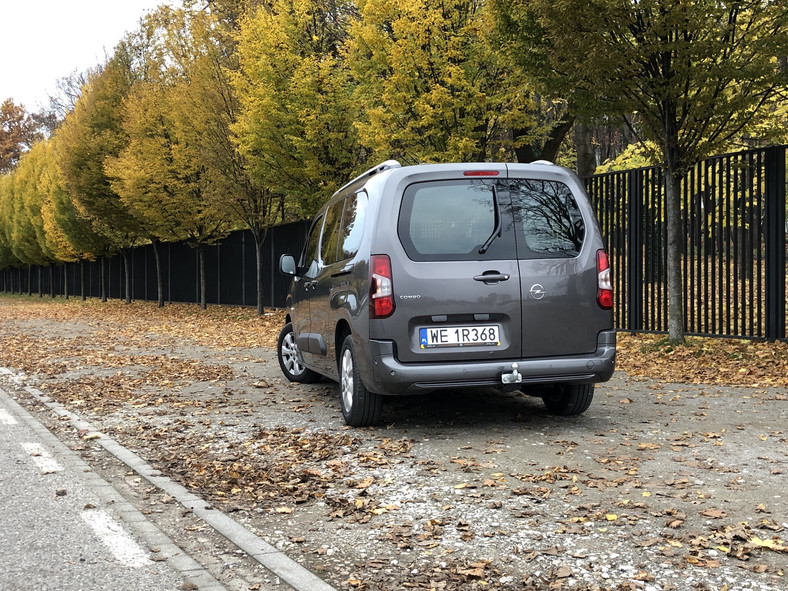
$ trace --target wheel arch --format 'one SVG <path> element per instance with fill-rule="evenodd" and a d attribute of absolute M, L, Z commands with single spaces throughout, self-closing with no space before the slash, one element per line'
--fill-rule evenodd
<path fill-rule="evenodd" d="M 342 347 L 346 337 L 353 333 L 349 324 L 345 319 L 340 319 L 335 328 L 334 344 L 334 348 L 336 355 L 337 370 L 341 372 L 341 355 Z"/>

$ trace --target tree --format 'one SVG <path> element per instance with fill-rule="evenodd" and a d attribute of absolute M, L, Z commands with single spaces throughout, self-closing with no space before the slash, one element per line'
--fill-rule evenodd
<path fill-rule="evenodd" d="M 25 257 L 21 258 L 32 264 L 48 264 L 54 262 L 56 258 L 47 245 L 41 211 L 45 197 L 41 189 L 41 177 L 46 156 L 46 143 L 38 142 L 21 159 L 14 174 L 17 178 L 16 190 L 16 201 L 18 208 L 19 227 L 29 228 L 35 240 L 30 245 Z M 25 241 L 19 241 L 20 245 Z M 22 232 L 28 233 L 27 229 Z"/>
<path fill-rule="evenodd" d="M 199 82 L 191 87 L 199 92 L 192 92 L 193 103 L 199 119 L 210 123 L 200 136 L 206 169 L 211 178 L 209 196 L 218 209 L 229 212 L 231 216 L 246 225 L 254 238 L 256 259 L 256 295 L 258 316 L 264 313 L 263 245 L 269 228 L 276 222 L 284 218 L 284 194 L 266 187 L 252 178 L 249 160 L 238 148 L 238 139 L 233 130 L 241 113 L 240 100 L 232 79 L 240 74 L 239 55 L 237 49 L 241 18 L 240 0 L 225 0 L 211 4 L 211 12 L 202 11 L 193 15 L 188 29 L 194 44 L 200 49 L 189 62 L 192 78 Z M 254 3 L 247 0 L 250 10 Z"/>
<path fill-rule="evenodd" d="M 5 186 L 4 205 L 2 213 L 4 218 L 6 239 L 13 257 L 28 268 L 28 290 L 32 289 L 30 278 L 33 265 L 46 265 L 54 261 L 43 240 L 43 227 L 41 223 L 40 212 L 41 199 L 37 189 L 39 172 L 38 163 L 41 151 L 38 143 L 33 149 L 22 156 L 13 173 L 8 175 L 9 181 Z"/>
<path fill-rule="evenodd" d="M 94 260 L 97 255 L 107 250 L 107 245 L 104 239 L 93 231 L 90 223 L 79 214 L 63 184 L 60 169 L 56 162 L 54 141 L 49 139 L 46 143 L 46 155 L 43 159 L 41 173 L 39 179 L 39 190 L 44 197 L 41 212 L 45 241 L 48 249 L 57 260 L 67 262 L 80 262 L 80 291 L 83 301 L 85 298 L 84 273 L 84 260 Z"/>
<path fill-rule="evenodd" d="M 103 238 L 106 249 L 105 255 L 118 250 L 123 256 L 126 281 L 126 303 L 131 302 L 131 282 L 128 250 L 146 237 L 143 229 L 112 188 L 104 167 L 106 158 L 118 155 L 127 141 L 122 126 L 122 104 L 134 80 L 133 53 L 129 44 L 122 42 L 117 46 L 115 53 L 101 70 L 91 76 L 75 106 L 56 133 L 56 155 L 62 174 L 63 183 L 80 215 L 91 223 L 93 231 Z M 102 299 L 106 299 L 105 282 L 102 276 Z"/>
<path fill-rule="evenodd" d="M 21 263 L 14 253 L 12 246 L 13 242 L 11 237 L 12 223 L 12 209 L 14 201 L 14 177 L 10 174 L 0 174 L 0 269 L 19 266 Z"/>
<path fill-rule="evenodd" d="M 205 173 L 199 154 L 199 143 L 193 135 L 199 133 L 199 122 L 192 121 L 182 109 L 184 94 L 188 89 L 185 83 L 174 84 L 169 88 L 139 82 L 126 104 L 124 127 L 129 137 L 129 144 L 116 157 L 107 159 L 106 170 L 112 179 L 111 184 L 128 208 L 156 238 L 165 241 L 184 241 L 198 250 L 201 282 L 201 308 L 206 308 L 204 254 L 204 245 L 217 243 L 229 230 L 224 212 L 215 208 L 206 195 L 209 179 Z"/>
<path fill-rule="evenodd" d="M 124 104 L 123 127 L 129 142 L 119 154 L 106 160 L 106 170 L 112 179 L 111 185 L 131 213 L 155 239 L 167 241 L 183 240 L 198 250 L 201 274 L 201 306 L 206 308 L 204 256 L 204 246 L 218 242 L 231 230 L 233 220 L 221 189 L 227 187 L 222 164 L 230 140 L 221 134 L 228 130 L 213 102 L 216 81 L 205 73 L 205 62 L 212 62 L 221 46 L 215 37 L 194 37 L 195 30 L 209 36 L 213 23 L 202 23 L 209 16 L 204 13 L 162 7 L 144 20 L 143 32 L 147 53 L 144 57 L 144 78 L 136 82 Z"/>
<path fill-rule="evenodd" d="M 74 71 L 69 75 L 58 79 L 56 83 L 57 93 L 49 96 L 49 111 L 55 115 L 56 119 L 60 121 L 64 120 L 69 113 L 74 110 L 84 87 L 89 81 L 92 76 L 100 73 L 100 68 L 94 68 L 83 72 Z"/>
<path fill-rule="evenodd" d="M 253 181 L 275 196 L 287 195 L 288 213 L 297 219 L 309 216 L 358 169 L 362 157 L 355 126 L 358 116 L 358 106 L 353 97 L 353 84 L 341 54 L 349 20 L 356 10 L 351 0 L 274 0 L 268 5 L 262 5 L 243 21 L 239 35 L 240 72 L 233 78 L 242 108 L 235 126 L 240 152 L 246 158 Z"/>
<path fill-rule="evenodd" d="M 199 141 L 201 159 L 208 182 L 205 188 L 205 196 L 216 210 L 224 212 L 233 224 L 237 220 L 249 229 L 255 242 L 256 263 L 257 313 L 263 315 L 264 309 L 263 244 L 269 228 L 284 217 L 284 193 L 274 191 L 252 178 L 250 162 L 238 147 L 237 137 L 233 131 L 242 110 L 233 78 L 239 75 L 239 55 L 237 49 L 240 24 L 244 13 L 240 4 L 246 4 L 251 11 L 256 3 L 249 0 L 222 0 L 211 3 L 210 10 L 184 11 L 181 18 L 169 19 L 166 37 L 170 54 L 191 82 L 188 95 L 190 118 L 204 123 L 195 139 Z"/>
<path fill-rule="evenodd" d="M 512 159 L 530 161 L 540 158 L 553 159 L 572 122 L 564 101 L 546 101 L 534 94 L 526 73 L 491 36 L 491 14 L 483 0 L 366 0 L 359 3 L 360 17 L 354 21 L 348 46 L 349 63 L 358 86 L 356 96 L 364 111 L 360 129 L 363 143 L 371 148 L 382 158 L 392 157 L 418 161 L 476 161 Z"/>
<path fill-rule="evenodd" d="M 683 275 L 681 265 L 683 236 L 680 191 L 681 180 L 691 166 L 755 123 L 765 103 L 787 82 L 778 65 L 778 57 L 788 55 L 788 13 L 783 2 L 764 0 L 558 0 L 494 0 L 500 30 L 508 36 L 513 52 L 533 71 L 545 91 L 564 96 L 571 91 L 580 109 L 588 113 L 634 114 L 636 118 L 626 120 L 638 140 L 653 142 L 652 158 L 662 166 L 664 173 L 668 242 L 669 339 L 675 342 L 684 341 Z"/>
<path fill-rule="evenodd" d="M 22 156 L 36 141 L 42 137 L 38 129 L 38 125 L 22 105 L 17 105 L 9 97 L 0 106 L 0 174 L 10 172 L 16 165 Z"/>

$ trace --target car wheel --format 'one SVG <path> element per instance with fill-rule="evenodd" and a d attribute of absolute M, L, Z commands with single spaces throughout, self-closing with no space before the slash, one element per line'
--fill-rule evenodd
<path fill-rule="evenodd" d="M 356 427 L 375 425 L 380 419 L 382 412 L 382 397 L 378 394 L 369 392 L 364 385 L 360 377 L 352 338 L 349 334 L 343 342 L 340 359 L 340 400 L 342 412 L 346 424 Z"/>
<path fill-rule="evenodd" d="M 594 389 L 594 384 L 571 384 L 552 387 L 542 395 L 545 406 L 551 413 L 563 416 L 573 416 L 580 415 L 588 409 L 593 399 Z"/>
<path fill-rule="evenodd" d="M 313 383 L 319 379 L 320 375 L 304 366 L 295 338 L 291 322 L 287 323 L 281 330 L 278 338 L 277 351 L 277 355 L 281 370 L 288 379 L 293 382 L 306 383 Z"/>

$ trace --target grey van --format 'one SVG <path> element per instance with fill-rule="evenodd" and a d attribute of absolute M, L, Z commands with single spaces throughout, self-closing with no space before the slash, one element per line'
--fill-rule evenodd
<path fill-rule="evenodd" d="M 323 375 L 340 383 L 342 413 L 347 424 L 361 427 L 380 420 L 383 396 L 419 393 L 448 388 L 494 386 L 541 396 L 549 411 L 562 415 L 578 415 L 590 407 L 595 383 L 608 380 L 614 372 L 616 340 L 612 317 L 613 295 L 608 259 L 595 217 L 580 180 L 572 172 L 547 162 L 527 164 L 490 163 L 401 166 L 397 161 L 388 161 L 364 173 L 337 191 L 316 216 L 299 259 L 283 254 L 279 270 L 293 278 L 287 301 L 286 323 L 278 338 L 278 358 L 284 375 L 293 382 L 313 382 Z"/>

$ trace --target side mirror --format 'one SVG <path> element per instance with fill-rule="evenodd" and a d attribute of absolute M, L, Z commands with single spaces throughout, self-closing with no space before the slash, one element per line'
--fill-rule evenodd
<path fill-rule="evenodd" d="M 297 274 L 297 270 L 295 260 L 292 255 L 285 254 L 280 257 L 279 268 L 280 272 L 286 275 L 294 276 Z"/>

